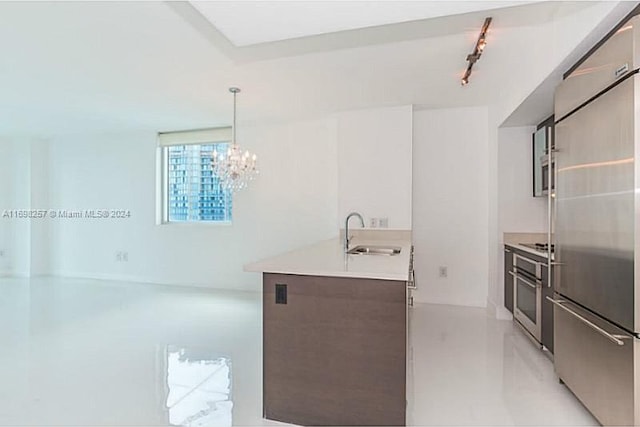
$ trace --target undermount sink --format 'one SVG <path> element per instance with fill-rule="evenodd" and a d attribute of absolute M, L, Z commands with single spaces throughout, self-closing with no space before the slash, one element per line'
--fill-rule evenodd
<path fill-rule="evenodd" d="M 391 256 L 400 254 L 401 250 L 401 247 L 393 246 L 387 246 L 365 245 L 358 245 L 351 249 L 347 252 L 348 254 L 371 255 L 386 255 Z"/>

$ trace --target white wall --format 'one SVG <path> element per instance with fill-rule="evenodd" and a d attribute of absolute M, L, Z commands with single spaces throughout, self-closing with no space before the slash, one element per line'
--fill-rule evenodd
<path fill-rule="evenodd" d="M 13 157 L 12 144 L 7 140 L 0 139 L 0 215 L 6 210 L 11 208 L 13 195 L 12 186 L 13 181 L 12 178 L 13 171 L 12 162 Z M 12 238 L 11 222 L 5 218 L 0 217 L 0 250 L 2 254 L 0 257 L 0 276 L 4 275 L 8 275 L 12 273 L 9 255 Z"/>
<path fill-rule="evenodd" d="M 532 163 L 532 134 L 535 130 L 534 126 L 506 128 L 500 128 L 498 132 L 498 221 L 500 234 L 507 232 L 547 232 L 547 204 L 546 197 L 532 197 L 533 178 Z"/>
<path fill-rule="evenodd" d="M 51 259 L 53 273 L 58 275 L 116 279 L 249 290 L 256 290 L 260 281 L 259 275 L 241 272 L 245 263 L 336 235 L 337 179 L 335 124 L 330 120 L 318 120 L 266 127 L 242 127 L 238 132 L 239 144 L 259 154 L 261 174 L 251 186 L 235 195 L 233 209 L 233 226 L 186 224 L 155 225 L 155 180 L 156 136 L 152 133 L 134 133 L 96 136 L 84 135 L 55 139 L 50 147 L 50 205 L 56 209 L 127 209 L 131 211 L 131 219 L 90 220 L 60 219 L 50 224 L 54 250 Z M 116 262 L 115 251 L 128 251 L 129 262 Z"/>
<path fill-rule="evenodd" d="M 50 190 L 49 181 L 49 141 L 42 139 L 37 139 L 30 142 L 30 168 L 29 172 L 30 192 L 30 205 L 31 209 L 40 210 L 45 210 L 49 205 L 49 194 Z M 36 218 L 29 220 L 30 228 L 29 257 L 30 266 L 29 273 L 30 276 L 44 275 L 50 271 L 50 257 L 54 250 L 50 236 L 50 219 L 47 217 L 43 218 Z"/>
<path fill-rule="evenodd" d="M 363 214 L 367 228 L 370 224 L 370 218 L 388 218 L 388 228 L 411 230 L 412 176 L 412 106 L 351 111 L 336 115 L 337 121 L 338 151 L 338 228 L 344 228 L 344 219 L 352 210 Z"/>
<path fill-rule="evenodd" d="M 31 166 L 30 160 L 31 152 L 31 142 L 27 140 L 18 140 L 13 143 L 13 149 L 12 204 L 12 209 L 30 209 L 31 173 L 30 174 Z M 29 276 L 31 267 L 30 248 L 31 229 L 29 220 L 21 219 L 11 219 L 12 239 L 12 245 L 9 256 L 11 261 L 11 266 L 13 274 L 21 276 Z"/>
<path fill-rule="evenodd" d="M 485 107 L 462 108 L 415 111 L 413 119 L 413 237 L 415 249 L 415 265 L 418 290 L 415 294 L 416 302 L 485 306 L 487 301 L 488 285 L 488 147 L 488 113 Z M 439 278 L 439 266 L 447 266 L 449 277 Z"/>
<path fill-rule="evenodd" d="M 26 138 L 13 138 L 0 141 L 0 155 L 2 159 L 0 166 L 3 183 L 0 187 L 0 215 L 6 210 L 22 210 L 31 208 L 31 153 L 33 140 Z M 29 276 L 31 272 L 31 220 L 22 218 L 0 218 L 0 249 L 4 254 L 0 259 L 0 273 L 7 275 Z"/>
<path fill-rule="evenodd" d="M 499 128 L 497 134 L 497 186 L 496 237 L 490 248 L 492 258 L 496 266 L 495 277 L 489 292 L 489 305 L 494 308 L 498 317 L 507 318 L 510 314 L 503 308 L 504 292 L 504 278 L 503 233 L 545 233 L 547 229 L 547 205 L 546 197 L 532 198 L 533 177 L 532 164 L 533 158 L 532 147 L 532 134 L 535 130 L 535 126 L 524 126 L 526 127 Z"/>

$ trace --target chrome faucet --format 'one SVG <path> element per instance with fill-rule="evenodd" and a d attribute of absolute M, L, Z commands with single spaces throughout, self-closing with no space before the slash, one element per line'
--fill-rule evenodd
<path fill-rule="evenodd" d="M 351 238 L 349 235 L 349 221 L 351 217 L 355 216 L 359 218 L 361 223 L 361 225 L 364 229 L 365 226 L 363 216 L 357 212 L 351 212 L 351 213 L 347 215 L 345 222 L 345 229 L 344 248 L 346 253 L 349 249 L 349 243 Z"/>

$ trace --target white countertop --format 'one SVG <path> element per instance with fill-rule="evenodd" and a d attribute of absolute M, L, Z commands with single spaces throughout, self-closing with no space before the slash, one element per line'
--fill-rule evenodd
<path fill-rule="evenodd" d="M 393 246 L 401 247 L 400 254 L 391 256 L 387 255 L 345 255 L 343 245 L 343 241 L 338 238 L 319 242 L 315 244 L 253 263 L 244 266 L 244 271 L 251 272 L 261 272 L 304 275 L 359 278 L 407 281 L 411 246 L 411 240 L 367 240 L 355 237 L 350 241 L 351 248 L 358 245 Z"/>

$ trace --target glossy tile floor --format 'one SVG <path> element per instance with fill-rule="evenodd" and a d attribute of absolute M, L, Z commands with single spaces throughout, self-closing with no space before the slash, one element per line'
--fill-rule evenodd
<path fill-rule="evenodd" d="M 261 419 L 261 323 L 260 294 L 214 291 L 113 282 L 41 278 L 32 280 L 0 278 L 0 327 L 3 347 L 0 353 L 0 425 L 184 425 L 189 426 L 280 425 Z M 551 362 L 509 322 L 488 318 L 483 309 L 418 304 L 411 313 L 408 423 L 415 425 L 593 425 L 598 424 L 565 387 L 557 383 Z"/>

